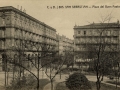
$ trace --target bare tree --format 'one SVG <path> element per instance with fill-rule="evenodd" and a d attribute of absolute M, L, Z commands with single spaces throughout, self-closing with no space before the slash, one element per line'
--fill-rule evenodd
<path fill-rule="evenodd" d="M 93 45 L 89 45 L 91 44 L 87 45 L 87 43 L 85 47 L 87 50 L 89 55 L 91 55 L 91 56 L 94 60 L 94 71 L 95 69 L 97 79 L 96 84 L 97 90 L 100 90 L 101 86 L 101 81 L 102 81 L 104 76 L 105 76 L 106 71 L 109 67 L 111 70 L 112 66 L 112 63 L 110 61 L 112 57 L 111 56 L 115 53 L 113 53 L 114 51 L 110 48 L 117 48 L 113 45 L 112 47 L 110 40 L 107 38 L 106 37 L 108 33 L 107 34 L 107 30 L 109 30 L 111 26 L 111 24 L 109 23 L 112 18 L 111 14 L 112 13 L 108 14 L 105 18 L 101 17 L 102 21 L 100 21 L 99 25 L 97 24 L 91 24 L 92 28 L 95 29 L 98 37 L 94 38 L 95 44 Z M 100 24 L 101 28 L 97 28 Z"/>
<path fill-rule="evenodd" d="M 69 46 L 65 46 L 63 50 L 63 54 L 62 57 L 64 57 L 64 62 L 65 60 L 64 65 L 66 65 L 66 67 L 68 70 L 68 71 L 72 72 L 73 71 L 74 61 L 74 52 L 73 47 Z M 61 73 L 63 69 L 62 69 L 59 74 L 60 74 L 60 80 L 61 78 Z M 70 68 L 70 66 L 71 66 L 71 67 Z"/>
<path fill-rule="evenodd" d="M 73 69 L 74 61 L 74 54 L 73 50 L 65 50 L 65 54 L 64 57 L 66 57 L 66 63 L 67 67 L 72 66 Z"/>
<path fill-rule="evenodd" d="M 55 77 L 60 73 L 61 73 L 61 71 L 64 64 L 65 66 L 65 63 L 67 59 L 67 57 L 65 56 L 61 56 L 60 54 L 58 58 L 60 58 L 56 60 L 54 57 L 55 57 L 54 54 L 55 53 L 52 53 L 52 57 L 49 57 L 48 55 L 48 61 L 50 64 L 48 66 L 47 68 L 46 66 L 45 73 L 50 80 L 51 86 L 51 90 L 53 90 L 53 82 Z"/>
<path fill-rule="evenodd" d="M 9 60 L 8 63 L 13 64 L 13 80 L 14 78 L 14 71 L 15 67 L 19 67 L 20 71 L 19 74 L 21 78 L 21 73 L 22 71 L 24 76 L 24 70 L 27 71 L 33 75 L 37 80 L 37 90 L 39 90 L 39 83 L 40 85 L 39 81 L 40 77 L 39 78 L 40 74 L 40 70 L 44 67 L 50 63 L 45 61 L 44 60 L 44 59 L 48 54 L 52 52 L 53 53 L 58 53 L 52 49 L 56 47 L 55 46 L 51 46 L 46 44 L 37 43 L 36 41 L 36 43 L 31 41 L 31 40 L 27 42 L 24 40 L 22 40 L 18 42 L 16 46 L 12 47 L 13 51 L 15 55 L 14 60 L 12 57 L 12 60 Z M 37 69 L 35 70 L 37 73 L 37 75 L 32 71 L 30 67 Z M 29 54 L 27 56 L 27 52 L 32 52 L 32 53 L 36 55 L 34 56 L 33 56 Z M 29 66 L 27 65 L 26 64 L 26 63 L 30 64 Z"/>
<path fill-rule="evenodd" d="M 44 67 L 45 67 L 50 64 L 52 63 L 48 62 L 46 62 L 48 61 L 44 59 L 50 54 L 53 54 L 53 53 L 55 54 L 58 52 L 55 51 L 55 47 L 57 46 L 52 46 L 45 44 L 37 44 L 39 43 L 32 45 L 36 51 L 32 53 L 36 53 L 37 55 L 37 61 L 35 62 L 32 60 L 30 60 L 32 64 L 34 67 L 35 69 L 36 67 L 37 73 L 37 79 L 38 83 L 37 88 L 39 88 L 39 82 L 40 76 L 39 78 L 40 72 L 40 70 Z M 51 55 L 49 56 L 52 57 Z"/>
<path fill-rule="evenodd" d="M 113 77 L 112 75 L 113 79 L 115 78 L 113 76 L 117 77 L 116 78 L 116 84 L 115 82 L 116 86 L 116 90 L 117 89 L 118 81 L 119 83 L 120 71 L 120 59 L 119 61 L 120 58 L 119 53 L 119 49 L 117 48 L 110 48 L 114 51 L 115 51 L 117 52 L 113 54 L 115 55 L 111 55 L 111 57 L 112 69 L 111 68 L 112 73 Z"/>

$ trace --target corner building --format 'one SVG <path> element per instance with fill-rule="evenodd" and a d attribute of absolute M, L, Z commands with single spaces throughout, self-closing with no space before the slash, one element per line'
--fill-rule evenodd
<path fill-rule="evenodd" d="M 0 57 L 1 59 L 3 54 L 9 54 L 12 58 L 14 54 L 14 52 L 12 52 L 13 48 L 14 47 L 18 47 L 23 48 L 24 46 L 23 47 L 21 42 L 20 44 L 21 40 L 23 42 L 34 44 L 45 45 L 47 47 L 51 47 L 49 48 L 56 47 L 57 42 L 56 41 L 56 30 L 53 28 L 38 20 L 22 11 L 15 8 L 11 6 L 6 6 L 8 7 L 0 7 Z M 32 48 L 26 49 L 24 47 L 25 51 L 24 49 L 26 55 L 35 55 L 35 53 L 33 54 L 32 52 L 36 52 L 36 49 Z M 40 49 L 38 49 L 42 52 L 44 50 Z"/>
<path fill-rule="evenodd" d="M 75 24 L 74 29 L 74 35 L 75 47 L 75 51 L 76 55 L 75 57 L 76 61 L 82 61 L 80 62 L 88 61 L 88 62 L 92 59 L 93 59 L 92 55 L 89 54 L 93 51 L 89 49 L 89 51 L 87 48 L 88 46 L 97 47 L 101 44 L 105 44 L 105 52 L 109 52 L 108 53 L 110 52 L 114 54 L 118 52 L 119 52 L 120 46 L 120 25 L 118 20 L 117 22 L 113 23 L 93 23 L 88 25 L 80 26 L 76 26 Z M 102 32 L 101 34 L 100 36 L 100 32 Z M 115 50 L 110 50 L 113 49 Z M 99 41 L 100 40 L 102 41 Z M 88 54 L 90 55 L 87 55 Z"/>

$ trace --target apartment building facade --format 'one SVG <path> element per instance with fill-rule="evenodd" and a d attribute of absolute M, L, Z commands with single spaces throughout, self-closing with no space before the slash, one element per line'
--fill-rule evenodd
<path fill-rule="evenodd" d="M 56 44 L 57 46 L 56 34 L 56 30 L 50 26 L 38 20 L 22 11 L 15 8 L 11 6 L 6 6 L 8 7 L 0 7 L 0 58 L 4 58 L 3 57 L 2 55 L 6 54 L 13 58 L 15 57 L 14 54 L 20 50 L 22 49 L 22 53 L 24 50 L 24 53 L 28 56 L 33 56 L 38 55 L 37 51 L 43 52 L 41 51 L 48 51 L 47 49 L 49 49 L 49 51 L 53 51 L 57 51 Z M 29 45 L 35 46 L 34 45 L 40 46 L 41 47 L 34 48 Z M 29 47 L 26 47 L 27 42 Z M 5 61 L 0 61 L 3 62 Z"/>
<path fill-rule="evenodd" d="M 59 55 L 65 55 L 65 53 L 66 51 L 73 52 L 74 48 L 74 40 L 67 38 L 66 36 L 57 34 L 58 43 L 58 47 Z"/>
<path fill-rule="evenodd" d="M 84 61 L 88 62 L 92 59 L 94 58 L 92 54 L 90 54 L 96 47 L 96 50 L 99 46 L 104 44 L 105 47 L 104 51 L 107 52 L 111 52 L 111 53 L 113 52 L 114 53 L 119 51 L 120 45 L 120 25 L 118 20 L 117 22 L 113 23 L 93 23 L 88 25 L 80 26 L 76 26 L 75 24 L 74 29 L 74 35 L 75 47 L 75 51 L 76 55 L 75 57 L 76 61 L 80 62 L 84 62 Z M 90 48 L 88 50 L 88 47 L 92 47 Z"/>

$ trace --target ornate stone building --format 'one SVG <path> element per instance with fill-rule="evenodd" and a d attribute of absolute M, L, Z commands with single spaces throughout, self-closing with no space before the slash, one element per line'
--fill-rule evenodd
<path fill-rule="evenodd" d="M 75 47 L 76 57 L 75 57 L 78 61 L 80 60 L 81 62 L 86 60 L 87 61 L 88 61 L 94 58 L 91 52 L 93 52 L 96 48 L 96 50 L 101 46 L 99 45 L 104 46 L 104 51 L 106 52 L 110 52 L 115 54 L 115 52 L 118 52 L 120 47 L 120 25 L 118 20 L 117 22 L 113 23 L 93 23 L 88 25 L 80 26 L 74 26 L 74 33 Z"/>
<path fill-rule="evenodd" d="M 56 30 L 53 28 L 29 15 L 22 11 L 15 8 L 11 6 L 6 6 L 8 7 L 0 7 L 0 58 L 3 58 L 5 54 L 6 54 L 12 58 L 13 58 L 18 54 L 19 56 L 20 52 L 22 52 L 26 55 L 30 57 L 31 56 L 35 57 L 33 56 L 37 55 L 42 53 L 38 53 L 38 51 L 40 52 L 51 51 L 55 51 L 57 50 L 56 46 L 58 41 L 56 39 Z M 39 46 L 37 47 L 32 47 L 34 46 Z M 4 62 L 3 60 L 2 62 Z"/>
<path fill-rule="evenodd" d="M 66 37 L 67 36 L 57 34 L 58 44 L 59 55 L 64 55 L 65 53 L 65 51 L 73 52 L 74 48 L 74 41 L 73 40 Z"/>

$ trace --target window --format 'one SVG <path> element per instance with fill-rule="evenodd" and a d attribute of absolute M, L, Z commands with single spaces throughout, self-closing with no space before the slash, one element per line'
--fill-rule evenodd
<path fill-rule="evenodd" d="M 80 34 L 80 31 L 78 31 L 78 34 Z"/>
<path fill-rule="evenodd" d="M 86 35 L 86 31 L 84 31 L 84 35 Z"/>
<path fill-rule="evenodd" d="M 6 41 L 2 40 L 2 49 L 5 49 L 5 42 Z"/>
<path fill-rule="evenodd" d="M 110 35 L 110 31 L 108 29 L 107 34 L 109 37 Z"/>
<path fill-rule="evenodd" d="M 2 24 L 5 25 L 5 19 L 2 19 Z"/>
<path fill-rule="evenodd" d="M 9 17 L 7 17 L 7 20 L 9 20 Z"/>
<path fill-rule="evenodd" d="M 0 42 L 0 49 L 2 49 L 3 43 L 1 39 Z"/>
<path fill-rule="evenodd" d="M 114 30 L 113 33 L 114 36 L 117 36 L 118 35 L 117 30 Z"/>

